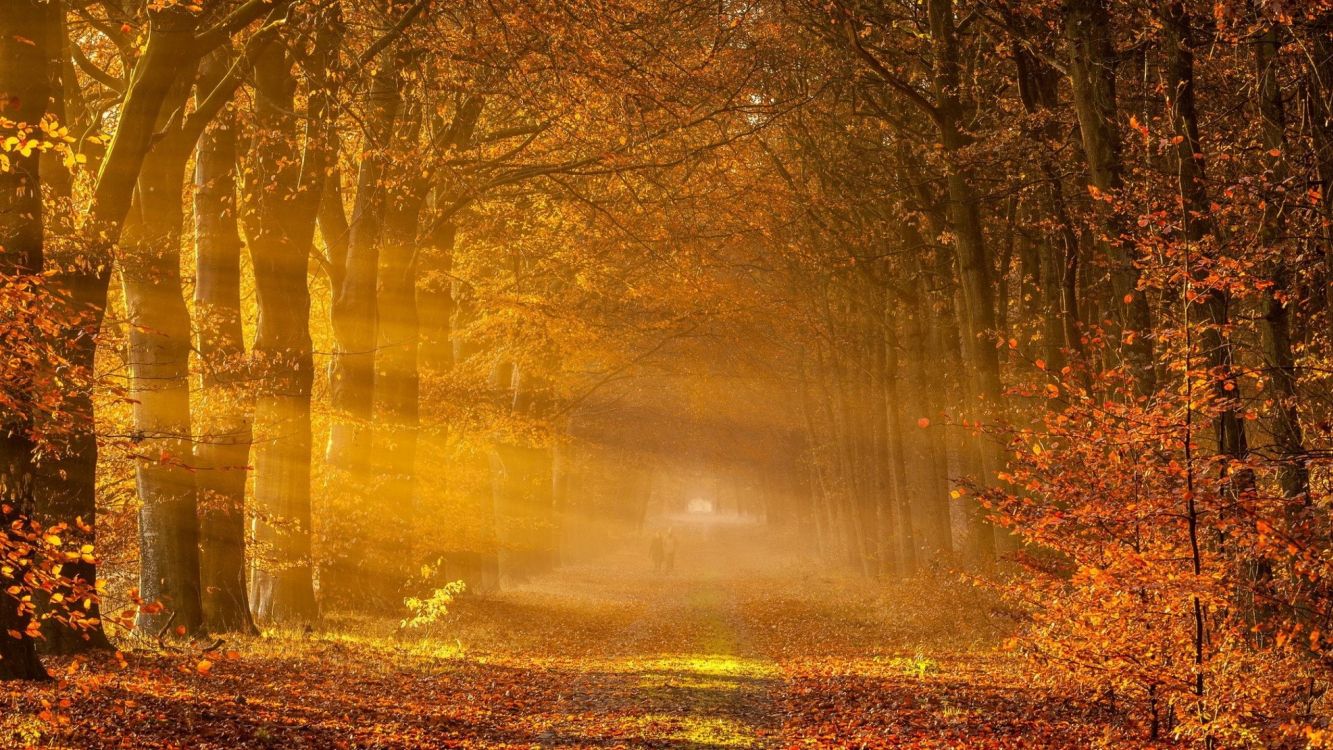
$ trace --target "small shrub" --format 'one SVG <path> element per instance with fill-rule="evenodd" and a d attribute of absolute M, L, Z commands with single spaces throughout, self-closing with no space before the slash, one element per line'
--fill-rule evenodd
<path fill-rule="evenodd" d="M 409 613 L 408 617 L 401 621 L 400 628 L 404 630 L 420 630 L 431 633 L 448 611 L 448 607 L 465 589 L 464 581 L 454 581 L 434 590 L 428 598 L 422 599 L 411 597 L 405 599 L 404 604 Z"/>

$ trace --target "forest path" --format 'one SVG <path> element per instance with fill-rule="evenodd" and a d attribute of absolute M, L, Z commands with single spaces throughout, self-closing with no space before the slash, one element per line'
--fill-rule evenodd
<path fill-rule="evenodd" d="M 453 626 L 469 634 L 485 653 L 477 657 L 519 668 L 536 664 L 572 675 L 568 691 L 558 695 L 549 714 L 551 725 L 536 735 L 543 748 L 617 746 L 694 749 L 715 748 L 762 748 L 775 746 L 782 727 L 778 705 L 782 682 L 779 666 L 757 650 L 738 585 L 743 576 L 734 555 L 759 560 L 751 536 L 731 530 L 682 531 L 677 569 L 669 573 L 652 572 L 645 547 L 628 546 L 583 565 L 576 564 L 531 583 L 510 588 L 488 602 L 466 603 L 460 608 Z M 551 615 L 554 631 L 535 621 L 536 630 L 520 625 L 498 635 L 489 632 L 494 622 L 492 607 L 504 601 L 520 609 L 531 604 Z M 596 613 L 586 619 L 574 613 Z"/>
<path fill-rule="evenodd" d="M 677 571 L 655 575 L 640 541 L 500 593 L 464 599 L 428 634 L 405 636 L 386 620 L 335 620 L 311 634 L 271 632 L 260 638 L 232 640 L 217 653 L 140 651 L 127 653 L 125 667 L 109 657 L 90 661 L 49 660 L 61 681 L 43 686 L 0 685 L 0 748 L 145 748 L 367 750 L 410 748 L 669 748 L 673 750 L 724 750 L 730 748 L 1069 748 L 1113 745 L 1118 728 L 1086 705 L 1060 700 L 1032 685 L 1019 662 L 993 649 L 994 634 L 977 629 L 982 604 L 944 582 L 880 586 L 822 573 L 819 567 L 786 551 L 797 546 L 751 526 L 682 528 Z"/>
<path fill-rule="evenodd" d="M 774 700 L 782 681 L 776 662 L 760 657 L 750 648 L 735 594 L 717 581 L 666 579 L 638 608 L 638 616 L 610 639 L 602 642 L 589 654 L 559 661 L 578 675 L 568 696 L 556 702 L 558 707 L 567 708 L 565 724 L 582 738 L 610 728 L 610 737 L 638 746 L 679 748 L 768 747 L 780 728 Z M 560 727 L 552 727 L 541 738 L 562 744 Z"/>

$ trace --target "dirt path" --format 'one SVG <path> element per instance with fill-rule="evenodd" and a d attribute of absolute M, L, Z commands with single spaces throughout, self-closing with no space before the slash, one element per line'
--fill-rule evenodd
<path fill-rule="evenodd" d="M 909 589 L 890 590 L 806 573 L 814 567 L 785 557 L 752 534 L 685 537 L 678 572 L 656 577 L 637 547 L 496 594 L 459 603 L 433 638 L 396 636 L 385 622 L 338 622 L 339 629 L 309 634 L 282 634 L 230 643 L 219 654 L 129 652 L 126 667 L 109 658 L 87 662 L 56 661 L 62 681 L 41 688 L 0 685 L 0 748 L 440 748 L 666 748 L 693 750 L 736 748 L 1067 748 L 1116 745 L 1118 728 L 1087 707 L 1062 702 L 1028 684 L 1021 665 L 987 647 L 964 622 L 974 619 L 953 594 Z"/>
<path fill-rule="evenodd" d="M 537 735 L 544 747 L 620 746 L 678 748 L 761 748 L 774 746 L 781 730 L 778 702 L 782 681 L 777 663 L 756 651 L 733 577 L 721 574 L 715 560 L 695 558 L 671 575 L 654 575 L 632 550 L 587 566 L 575 566 L 552 577 L 505 593 L 499 601 L 539 602 L 552 613 L 566 609 L 606 613 L 617 625 L 591 639 L 571 639 L 567 644 L 550 644 L 540 632 L 509 631 L 504 638 L 489 638 L 477 631 L 492 620 L 484 602 L 460 614 L 458 626 L 494 649 L 481 658 L 511 666 L 538 664 L 573 676 L 568 693 L 559 695 L 550 713 L 551 725 Z M 549 620 L 558 624 L 567 619 L 556 615 Z M 583 649 L 564 654 L 579 642 Z"/>

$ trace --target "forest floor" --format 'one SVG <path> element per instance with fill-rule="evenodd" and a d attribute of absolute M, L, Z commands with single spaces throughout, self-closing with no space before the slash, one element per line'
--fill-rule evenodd
<path fill-rule="evenodd" d="M 637 546 L 500 593 L 459 601 L 431 638 L 395 636 L 392 622 L 340 623 L 340 629 L 232 640 L 212 655 L 144 649 L 90 660 L 48 660 L 59 681 L 41 686 L 0 684 L 0 748 L 682 748 L 1067 748 L 1118 745 L 1119 727 L 1099 708 L 1053 697 L 1029 684 L 1021 664 L 995 647 L 1000 639 L 967 613 L 966 592 L 897 588 L 869 589 L 857 582 L 808 573 L 809 566 L 775 555 L 750 532 L 733 530 L 683 535 L 677 571 L 657 576 Z"/>

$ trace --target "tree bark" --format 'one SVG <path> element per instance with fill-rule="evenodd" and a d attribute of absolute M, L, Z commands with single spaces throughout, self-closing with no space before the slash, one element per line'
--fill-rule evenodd
<path fill-rule="evenodd" d="M 101 162 L 89 211 L 68 256 L 52 255 L 53 282 L 80 316 L 64 337 L 66 358 L 76 370 L 92 372 L 107 299 L 112 263 L 112 250 L 119 239 L 144 159 L 151 148 L 161 107 L 195 53 L 195 31 L 200 17 L 180 7 L 150 11 L 148 41 L 130 76 L 130 82 L 122 102 L 116 132 Z M 86 387 L 68 396 L 68 412 L 76 427 L 60 457 L 42 463 L 42 492 L 38 495 L 36 511 L 41 518 L 72 523 L 78 521 L 95 530 L 97 446 L 92 393 Z M 50 650 L 65 653 L 110 645 L 100 631 L 92 631 L 87 639 L 56 635 Z M 96 579 L 95 565 L 80 561 L 71 573 L 90 582 Z M 83 540 L 95 544 L 95 531 L 82 534 Z"/>
<path fill-rule="evenodd" d="M 1068 209 L 1063 182 L 1054 155 L 1059 148 L 1060 126 L 1056 117 L 1049 117 L 1044 124 L 1029 131 L 1028 135 L 1037 151 L 1044 183 L 1039 199 L 1040 209 L 1055 228 L 1044 233 L 1039 244 L 1041 254 L 1031 271 L 1038 288 L 1033 296 L 1042 299 L 1043 340 L 1045 357 L 1052 370 L 1058 372 L 1064 365 L 1066 351 L 1078 355 L 1081 351 L 1077 278 L 1079 259 L 1079 244 Z M 1014 45 L 1014 51 L 1020 94 L 1026 110 L 1033 114 L 1053 112 L 1059 108 L 1059 72 L 1020 45 Z"/>
<path fill-rule="evenodd" d="M 908 301 L 910 310 L 905 319 L 906 333 L 904 343 L 906 358 L 916 365 L 909 369 L 908 403 L 912 405 L 904 426 L 908 436 L 911 491 L 908 501 L 915 552 L 913 556 L 919 566 L 927 566 L 952 554 L 949 493 L 949 475 L 940 434 L 944 427 L 938 423 L 942 410 L 939 395 L 945 384 L 939 358 L 942 354 L 934 342 L 936 337 L 926 322 L 930 305 L 919 297 Z"/>
<path fill-rule="evenodd" d="M 892 319 L 894 311 L 885 306 L 885 376 L 883 384 L 886 426 L 886 460 L 888 464 L 895 532 L 894 549 L 897 554 L 899 574 L 905 577 L 913 576 L 917 571 L 916 541 L 913 529 L 913 515 L 911 509 L 911 490 L 908 479 L 907 456 L 904 446 L 904 434 L 909 428 L 902 406 L 903 390 L 899 385 L 905 380 L 899 332 Z"/>
<path fill-rule="evenodd" d="M 403 169 L 390 169 L 390 183 L 385 210 L 380 254 L 377 341 L 373 392 L 377 419 L 374 441 L 375 470 L 382 476 L 377 495 L 385 511 L 384 524 L 375 535 L 391 542 L 414 538 L 412 533 L 417 491 L 416 459 L 418 442 L 420 378 L 419 372 L 420 322 L 417 308 L 418 228 L 429 184 Z M 390 569 L 378 577 L 384 590 L 397 602 L 410 569 L 409 555 L 399 554 L 392 560 Z M 414 112 L 404 117 L 396 142 L 405 155 L 415 152 L 419 118 Z"/>
<path fill-rule="evenodd" d="M 256 379 L 253 534 L 256 545 L 268 559 L 252 567 L 251 609 L 257 620 L 273 623 L 308 623 L 318 616 L 313 585 L 311 530 L 311 390 L 314 374 L 307 267 L 324 180 L 330 160 L 331 93 L 326 79 L 342 31 L 336 3 L 313 20 L 319 27 L 307 71 L 309 93 L 303 140 L 298 131 L 294 110 L 296 82 L 287 52 L 279 47 L 267 49 L 256 64 L 257 124 L 245 186 L 245 225 L 255 275 L 259 320 L 253 351 Z"/>
<path fill-rule="evenodd" d="M 866 416 L 870 432 L 868 467 L 871 477 L 868 483 L 872 491 L 869 505 L 874 526 L 871 555 L 872 575 L 877 578 L 886 575 L 897 577 L 901 575 L 901 558 L 896 527 L 896 498 L 889 441 L 888 365 L 886 313 L 887 306 L 883 290 L 875 289 L 870 296 L 871 312 L 879 314 L 866 320 L 866 343 L 870 351 L 870 366 L 866 369 L 867 402 L 870 407 Z"/>
<path fill-rule="evenodd" d="M 1119 311 L 1122 343 L 1140 394 L 1150 394 L 1155 384 L 1151 313 L 1146 295 L 1138 290 L 1140 273 L 1134 261 L 1135 249 L 1127 243 L 1130 236 L 1124 217 L 1113 202 L 1121 197 L 1123 185 L 1122 141 L 1116 91 L 1116 57 L 1105 0 L 1066 0 L 1064 30 L 1070 58 L 1069 75 L 1091 184 L 1107 199 L 1098 203 L 1103 218 L 1102 233 L 1099 243 L 1110 260 L 1113 291 L 1120 299 L 1111 303 L 1111 309 Z"/>
<path fill-rule="evenodd" d="M 1309 51 L 1305 88 L 1305 100 L 1308 109 L 1314 150 L 1316 172 L 1320 185 L 1319 207 L 1324 226 L 1321 231 L 1323 243 L 1324 286 L 1323 297 L 1326 326 L 1333 330 L 1333 15 L 1324 13 L 1312 24 L 1307 47 Z"/>
<path fill-rule="evenodd" d="M 954 248 L 961 294 L 961 316 L 967 340 L 964 347 L 971 359 L 975 401 L 972 412 L 978 420 L 987 413 L 993 418 L 1003 418 L 1004 396 L 1001 383 L 998 351 L 990 342 L 996 331 L 994 272 L 982 229 L 980 198 L 976 191 L 974 175 L 962 160 L 962 150 L 971 140 L 961 129 L 963 110 L 958 94 L 961 79 L 953 4 L 953 0 L 929 0 L 927 8 L 934 52 L 936 105 L 939 116 L 939 128 L 948 171 L 946 178 L 949 218 L 955 235 Z M 971 555 L 977 565 L 985 567 L 993 561 L 996 551 L 996 534 L 983 531 L 978 510 L 972 513 L 974 531 Z M 980 467 L 982 481 L 990 482 L 1003 465 L 1003 453 L 999 446 L 986 445 Z"/>
<path fill-rule="evenodd" d="M 1264 356 L 1268 376 L 1273 386 L 1272 436 L 1279 456 L 1278 481 L 1285 498 L 1296 502 L 1287 511 L 1289 518 L 1297 508 L 1309 503 L 1309 475 L 1298 404 L 1296 360 L 1292 344 L 1290 301 L 1294 299 L 1291 265 L 1285 252 L 1269 249 L 1281 242 L 1286 226 L 1283 197 L 1273 190 L 1265 198 L 1266 206 L 1260 242 L 1271 255 L 1268 272 L 1271 285 L 1264 290 L 1261 322 Z M 1284 110 L 1277 69 L 1280 42 L 1277 27 L 1270 26 L 1255 45 L 1255 72 L 1258 83 L 1258 107 L 1261 118 L 1268 186 L 1275 188 L 1282 185 L 1288 176 Z"/>
<path fill-rule="evenodd" d="M 199 581 L 198 520 L 189 386 L 190 322 L 182 291 L 179 254 L 184 216 L 180 191 L 191 147 L 177 130 L 160 139 L 143 162 L 133 206 L 122 236 L 122 279 L 130 328 L 127 350 L 136 445 L 136 477 L 140 503 L 140 596 L 146 601 L 163 603 L 165 610 L 142 609 L 137 624 L 145 633 L 156 634 L 168 618 L 191 634 L 202 629 L 203 617 Z M 185 106 L 190 80 L 179 79 L 164 111 Z M 168 123 L 159 122 L 159 131 Z"/>
<path fill-rule="evenodd" d="M 238 225 L 236 165 L 237 151 L 234 113 L 230 104 L 202 135 L 196 150 L 194 206 L 196 273 L 195 299 L 201 394 L 195 457 L 200 510 L 201 586 L 204 621 L 208 631 L 257 632 L 250 613 L 246 582 L 245 549 L 245 492 L 251 441 L 251 414 L 253 407 L 242 322 L 240 257 L 242 246 Z M 227 69 L 228 57 L 216 52 L 203 62 L 199 91 L 210 91 Z"/>
<path fill-rule="evenodd" d="M 23 600 L 33 592 L 32 579 L 34 492 L 37 474 L 34 411 L 36 382 L 5 382 L 4 393 L 13 400 L 12 406 L 0 411 L 0 680 L 49 678 L 36 652 L 32 602 Z M 4 115 L 18 124 L 35 128 L 49 109 L 50 77 L 47 73 L 50 45 L 54 44 L 51 14 L 59 10 L 59 4 L 20 0 L 0 14 L 0 102 L 8 103 Z M 39 151 L 24 155 L 19 151 L 11 151 L 8 169 L 0 169 L 0 285 L 19 285 L 43 271 L 43 213 Z M 27 336 L 29 331 L 16 331 L 13 335 Z M 7 339 L 11 334 L 0 331 L 0 339 Z M 23 325 L 21 318 L 6 325 Z"/>
<path fill-rule="evenodd" d="M 376 375 L 380 252 L 386 228 L 384 221 L 393 176 L 386 170 L 401 102 L 396 59 L 390 51 L 377 58 L 366 101 L 364 140 L 344 255 L 334 263 L 339 272 L 332 285 L 331 316 L 335 347 L 329 365 L 329 393 L 332 418 L 325 456 L 331 479 L 330 490 L 350 494 L 357 506 L 367 507 L 375 466 L 373 418 L 377 384 Z M 355 554 L 328 561 L 321 571 L 321 588 L 344 603 L 380 607 L 389 603 L 379 593 L 386 593 L 380 577 L 383 560 L 372 566 L 367 556 Z M 365 535 L 353 544 L 384 548 L 381 541 L 402 514 L 393 510 L 378 530 L 371 524 L 361 524 Z M 342 213 L 343 208 L 336 192 L 331 191 L 324 198 L 338 200 L 337 205 L 323 205 L 320 213 Z M 410 231 L 409 250 L 414 250 L 415 225 Z M 338 222 L 329 221 L 326 230 Z"/>
<path fill-rule="evenodd" d="M 1195 100 L 1191 18 L 1183 0 L 1167 0 L 1163 7 L 1164 34 L 1163 45 L 1166 53 L 1167 95 L 1173 131 L 1177 137 L 1176 154 L 1179 193 L 1181 200 L 1183 239 L 1191 255 L 1197 258 L 1216 253 L 1205 178 L 1205 161 L 1200 140 Z M 1241 460 L 1248 452 L 1244 422 L 1239 410 L 1240 386 L 1235 373 L 1233 345 L 1227 332 L 1230 300 L 1228 294 L 1214 285 L 1204 289 L 1202 302 L 1190 307 L 1202 316 L 1204 324 L 1199 331 L 1198 346 L 1208 364 L 1218 412 L 1214 418 L 1214 427 L 1219 453 Z M 1195 280 L 1203 273 L 1197 264 L 1188 269 Z"/>
<path fill-rule="evenodd" d="M 353 482 L 363 486 L 369 480 L 372 435 L 371 426 L 374 399 L 377 314 L 377 278 L 382 229 L 386 203 L 385 172 L 387 153 L 401 101 L 396 68 L 390 55 L 380 60 L 370 84 L 364 152 L 358 173 L 356 196 L 351 220 L 343 278 L 334 292 L 331 309 L 335 345 L 329 371 L 330 402 L 334 415 L 325 457 L 332 468 L 348 471 Z"/>
<path fill-rule="evenodd" d="M 64 7 L 61 2 L 50 2 L 49 6 L 54 36 L 48 50 L 48 70 L 52 72 L 52 93 L 49 109 L 56 121 L 71 128 L 89 128 L 90 115 L 83 102 L 70 54 Z M 99 598 L 94 596 L 84 611 L 86 621 L 97 624 L 72 627 L 62 617 L 42 617 L 42 638 L 38 650 L 53 654 L 73 654 L 91 650 L 109 650 L 113 648 L 104 631 Z M 60 154 L 52 152 L 43 157 L 42 177 L 49 191 L 48 210 L 45 219 L 48 234 L 67 239 L 77 236 L 78 221 L 74 199 L 74 175 L 62 164 Z M 69 520 L 70 516 L 47 516 L 44 512 L 51 501 L 42 499 L 69 495 L 68 477 L 78 474 L 62 474 L 60 466 L 67 463 L 63 453 L 39 462 L 37 474 L 38 520 L 49 526 Z M 65 562 L 62 573 L 77 587 L 95 589 L 97 562 L 81 558 Z M 67 528 L 65 535 L 69 543 L 96 545 L 92 517 L 83 517 L 86 526 L 80 524 L 76 522 Z M 80 414 L 92 414 L 84 393 L 67 396 L 73 411 Z M 91 431 L 92 425 L 75 423 L 71 440 L 78 443 Z M 82 148 L 91 161 L 98 158 L 97 150 L 84 144 L 73 144 Z M 39 612 L 46 611 L 48 592 L 38 592 Z"/>

